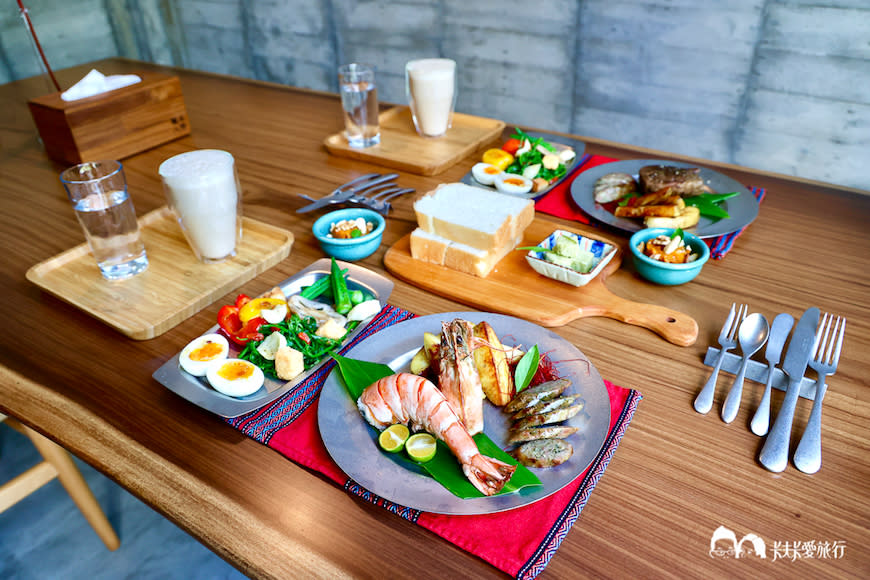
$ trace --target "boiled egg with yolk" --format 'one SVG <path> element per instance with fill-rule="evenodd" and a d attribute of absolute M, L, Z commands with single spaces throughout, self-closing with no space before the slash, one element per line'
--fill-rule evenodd
<path fill-rule="evenodd" d="M 487 163 L 479 162 L 472 167 L 472 175 L 477 182 L 486 185 L 492 185 L 499 174 L 503 173 L 499 168 Z"/>
<path fill-rule="evenodd" d="M 521 194 L 528 193 L 532 188 L 532 180 L 524 176 L 514 174 L 504 173 L 495 179 L 494 184 L 497 190 L 504 193 Z"/>
<path fill-rule="evenodd" d="M 253 394 L 263 386 L 265 378 L 263 371 L 251 362 L 239 359 L 228 359 L 221 361 L 217 361 L 208 367 L 206 377 L 211 386 L 220 393 L 233 397 L 242 397 Z"/>
<path fill-rule="evenodd" d="M 179 363 L 183 370 L 194 376 L 200 377 L 205 376 L 208 366 L 215 361 L 226 359 L 229 354 L 229 345 L 227 339 L 219 334 L 206 334 L 191 341 L 181 352 L 179 356 Z"/>

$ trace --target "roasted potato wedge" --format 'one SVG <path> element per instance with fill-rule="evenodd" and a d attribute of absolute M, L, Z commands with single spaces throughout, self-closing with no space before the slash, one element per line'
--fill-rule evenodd
<path fill-rule="evenodd" d="M 433 361 L 437 359 L 437 353 L 440 343 L 440 337 L 434 333 L 425 332 L 423 338 L 423 347 L 415 354 L 410 363 L 410 372 L 417 375 L 423 375 L 428 373 Z"/>
<path fill-rule="evenodd" d="M 475 349 L 473 353 L 475 364 L 479 374 L 484 393 L 489 400 L 496 406 L 504 406 L 511 400 L 515 393 L 515 388 L 505 350 L 495 332 L 489 324 L 484 321 L 474 326 L 473 330 L 474 336 L 487 342 L 488 344 Z"/>
<path fill-rule="evenodd" d="M 646 227 L 683 228 L 689 228 L 695 226 L 699 221 L 700 215 L 700 211 L 697 207 L 691 206 L 687 206 L 681 210 L 680 214 L 674 217 L 657 217 L 651 216 L 645 218 L 644 223 Z"/>
<path fill-rule="evenodd" d="M 429 355 L 425 347 L 421 347 L 419 351 L 415 354 L 410 363 L 410 372 L 417 375 L 424 375 L 430 366 L 430 360 Z"/>

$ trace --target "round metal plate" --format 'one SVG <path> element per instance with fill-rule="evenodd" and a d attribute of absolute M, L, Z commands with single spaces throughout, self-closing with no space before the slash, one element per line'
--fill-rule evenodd
<path fill-rule="evenodd" d="M 473 323 L 488 321 L 506 345 L 520 344 L 527 348 L 535 344 L 557 364 L 561 375 L 573 381 L 565 392 L 579 394 L 585 402 L 584 410 L 565 423 L 580 429 L 567 440 L 574 446 L 574 454 L 566 463 L 550 469 L 532 469 L 544 485 L 524 489 L 517 493 L 463 500 L 454 495 L 409 461 L 381 452 L 376 441 L 377 431 L 367 424 L 341 382 L 336 370 L 329 376 L 320 395 L 318 419 L 321 436 L 330 455 L 347 475 L 373 493 L 400 505 L 434 513 L 460 515 L 493 513 L 527 505 L 551 495 L 572 481 L 587 469 L 604 444 L 610 426 L 610 402 L 604 382 L 595 368 L 578 349 L 555 333 L 528 322 L 504 315 L 475 312 L 451 312 L 419 317 L 382 330 L 358 345 L 347 355 L 352 358 L 387 364 L 396 371 L 407 371 L 410 360 L 421 346 L 424 332 L 440 333 L 441 322 L 461 317 Z M 484 402 L 485 432 L 497 445 L 506 446 L 509 416 L 490 403 Z"/>
<path fill-rule="evenodd" d="M 740 195 L 724 201 L 720 206 L 730 214 L 729 218 L 716 221 L 702 216 L 695 227 L 686 229 L 701 238 L 709 238 L 727 234 L 738 230 L 750 224 L 758 215 L 758 202 L 754 195 L 743 185 L 727 176 L 710 169 L 693 164 L 662 160 L 651 160 L 647 159 L 612 162 L 593 167 L 579 174 L 572 183 L 571 192 L 572 198 L 580 208 L 595 219 L 627 232 L 633 232 L 644 229 L 643 220 L 617 217 L 594 200 L 593 190 L 596 181 L 607 173 L 626 173 L 632 175 L 637 179 L 638 170 L 647 165 L 669 165 L 683 168 L 700 167 L 700 175 L 706 185 L 718 193 L 740 192 Z"/>

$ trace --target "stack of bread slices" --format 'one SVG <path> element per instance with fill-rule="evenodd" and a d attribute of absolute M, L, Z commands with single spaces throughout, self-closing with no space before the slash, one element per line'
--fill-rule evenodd
<path fill-rule="evenodd" d="M 410 240 L 412 258 L 440 265 L 475 276 L 486 277 L 500 260 L 521 242 L 525 230 L 534 218 L 534 201 L 457 183 L 450 183 L 441 185 L 415 202 L 414 207 L 419 227 L 412 234 Z"/>

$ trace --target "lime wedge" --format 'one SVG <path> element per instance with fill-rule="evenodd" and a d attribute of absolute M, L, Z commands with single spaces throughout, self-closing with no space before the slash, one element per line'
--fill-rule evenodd
<path fill-rule="evenodd" d="M 405 442 L 405 449 L 408 455 L 414 460 L 418 462 L 426 462 L 432 459 L 435 455 L 437 449 L 435 437 L 427 433 L 420 433 L 412 436 Z"/>
<path fill-rule="evenodd" d="M 391 453 L 395 453 L 401 450 L 408 439 L 410 433 L 408 428 L 404 425 L 400 424 L 394 424 L 389 427 L 380 433 L 378 440 L 380 447 L 384 450 Z"/>

